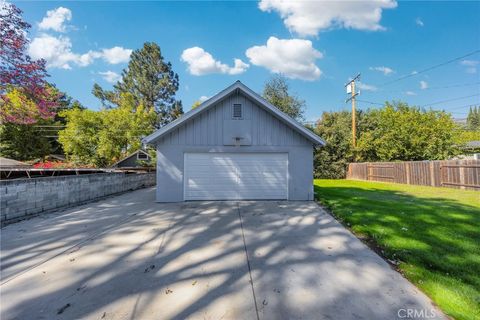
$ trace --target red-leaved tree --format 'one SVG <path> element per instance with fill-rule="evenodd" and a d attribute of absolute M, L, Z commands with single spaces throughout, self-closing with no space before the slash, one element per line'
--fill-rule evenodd
<path fill-rule="evenodd" d="M 28 43 L 27 32 L 31 26 L 21 16 L 22 12 L 19 8 L 12 4 L 2 0 L 0 4 L 0 115 L 2 122 L 6 122 L 20 124 L 31 124 L 36 122 L 40 119 L 52 119 L 55 115 L 55 111 L 58 106 L 58 96 L 52 90 L 52 86 L 45 80 L 48 76 L 45 66 L 45 60 L 32 60 L 30 56 L 26 53 Z M 9 93 L 13 90 L 17 91 L 15 106 L 9 97 Z M 30 106 L 34 104 L 34 110 L 22 110 L 22 106 Z M 19 104 L 18 97 L 18 92 L 21 92 Z"/>

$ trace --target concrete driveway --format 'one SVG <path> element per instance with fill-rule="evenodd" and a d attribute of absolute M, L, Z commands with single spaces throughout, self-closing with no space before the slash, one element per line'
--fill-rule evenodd
<path fill-rule="evenodd" d="M 422 319 L 435 313 L 438 318 L 444 318 L 427 297 L 392 269 L 380 258 L 313 202 L 195 202 L 171 204 L 154 203 L 154 189 L 144 189 L 11 225 L 1 229 L 1 319 L 14 319 L 264 319 L 407 319 L 407 311 L 412 315 L 409 319 Z"/>

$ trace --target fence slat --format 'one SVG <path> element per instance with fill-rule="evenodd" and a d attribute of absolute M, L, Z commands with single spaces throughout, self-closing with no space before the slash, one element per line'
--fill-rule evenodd
<path fill-rule="evenodd" d="M 447 160 L 445 161 L 416 161 L 392 162 L 350 163 L 348 168 L 347 179 L 352 179 L 399 183 L 415 185 L 439 186 L 465 189 L 480 190 L 480 160 Z"/>

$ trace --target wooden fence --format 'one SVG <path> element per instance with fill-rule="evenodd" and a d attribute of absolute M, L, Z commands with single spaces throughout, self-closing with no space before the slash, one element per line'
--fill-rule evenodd
<path fill-rule="evenodd" d="M 353 179 L 375 181 L 399 183 L 415 185 L 422 185 L 440 187 L 448 187 L 466 189 L 480 190 L 480 160 L 451 160 L 447 161 L 418 161 L 396 162 L 349 163 L 347 175 L 347 179 Z"/>

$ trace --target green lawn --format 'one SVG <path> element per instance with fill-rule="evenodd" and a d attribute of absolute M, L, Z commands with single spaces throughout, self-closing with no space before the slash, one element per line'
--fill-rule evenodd
<path fill-rule="evenodd" d="M 386 183 L 345 180 L 314 180 L 316 197 L 341 221 L 352 229 L 354 233 L 383 250 L 384 257 L 399 262 L 398 269 L 413 283 L 420 288 L 447 314 L 456 319 L 480 319 L 480 192 L 445 188 L 438 188 Z"/>

